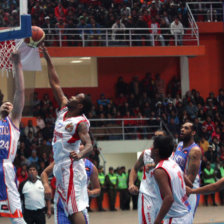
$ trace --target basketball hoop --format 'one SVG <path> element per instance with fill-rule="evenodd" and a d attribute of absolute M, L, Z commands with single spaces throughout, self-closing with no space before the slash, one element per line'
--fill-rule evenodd
<path fill-rule="evenodd" d="M 14 40 L 9 40 L 0 42 L 0 68 L 2 71 L 2 75 L 5 71 L 7 74 L 8 77 L 8 73 L 12 71 L 13 73 L 13 66 L 11 61 L 10 60 L 11 54 L 17 50 L 18 50 L 23 41 L 23 39 L 21 39 L 21 40 L 17 42 Z"/>

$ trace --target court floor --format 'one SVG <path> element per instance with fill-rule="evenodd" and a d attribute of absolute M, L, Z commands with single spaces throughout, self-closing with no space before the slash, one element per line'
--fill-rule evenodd
<path fill-rule="evenodd" d="M 109 212 L 92 212 L 88 215 L 90 215 L 90 223 L 93 224 L 121 224 L 119 223 L 126 224 L 136 224 L 138 223 L 137 218 L 137 211 L 123 211 L 111 212 L 107 211 Z M 199 207 L 198 209 L 194 220 L 194 224 L 224 224 L 224 206 L 219 206 L 217 207 Z M 9 219 L 4 218 L 0 218 L 0 224 L 10 224 L 10 223 Z M 54 220 L 52 216 L 50 219 L 47 219 L 47 224 L 54 224 Z"/>

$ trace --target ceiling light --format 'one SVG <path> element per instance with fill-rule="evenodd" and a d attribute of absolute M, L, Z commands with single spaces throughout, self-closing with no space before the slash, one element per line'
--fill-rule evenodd
<path fill-rule="evenodd" d="M 86 60 L 90 60 L 92 58 L 90 57 L 82 57 L 79 59 Z"/>
<path fill-rule="evenodd" d="M 82 63 L 82 61 L 80 60 L 73 60 L 75 61 L 71 61 L 71 63 Z"/>

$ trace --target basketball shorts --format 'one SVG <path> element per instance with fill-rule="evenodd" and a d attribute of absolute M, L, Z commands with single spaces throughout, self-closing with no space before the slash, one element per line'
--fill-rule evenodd
<path fill-rule="evenodd" d="M 172 218 L 164 219 L 164 220 L 163 224 L 192 224 L 193 222 L 192 212 L 191 214 L 190 212 L 185 215 L 181 217 Z"/>
<path fill-rule="evenodd" d="M 55 224 L 71 224 L 71 223 L 66 214 L 64 210 L 64 208 L 61 200 L 58 193 L 57 192 L 56 190 L 54 198 L 54 214 Z M 89 219 L 87 209 L 86 209 L 83 211 L 82 212 L 86 221 L 86 224 L 89 224 Z"/>
<path fill-rule="evenodd" d="M 152 200 L 149 196 L 145 195 L 146 194 L 139 193 L 138 202 L 138 216 L 139 224 L 153 224 L 155 220 L 156 216 L 156 212 L 157 210 L 155 205 L 153 205 Z"/>
<path fill-rule="evenodd" d="M 81 160 L 73 162 L 71 160 L 67 160 L 65 161 L 54 165 L 54 174 L 56 178 L 56 188 L 64 208 L 64 210 L 67 216 L 74 214 L 74 213 L 84 211 L 89 205 L 88 195 L 87 190 L 87 177 L 85 169 L 85 165 L 83 160 Z"/>
<path fill-rule="evenodd" d="M 194 216 L 196 212 L 196 210 L 198 206 L 200 198 L 200 195 L 192 194 L 191 194 L 188 199 L 189 205 L 190 203 L 191 208 L 190 212 L 193 218 L 194 218 Z"/>
<path fill-rule="evenodd" d="M 16 180 L 16 176 L 14 167 L 11 161 L 7 160 L 1 160 L 0 163 L 0 217 L 7 217 L 15 219 L 18 218 L 23 218 L 21 204 L 20 195 L 17 188 Z"/>

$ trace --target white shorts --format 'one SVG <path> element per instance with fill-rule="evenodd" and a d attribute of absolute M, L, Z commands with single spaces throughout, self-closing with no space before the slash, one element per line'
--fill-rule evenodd
<path fill-rule="evenodd" d="M 164 220 L 164 224 L 192 224 L 193 222 L 193 218 L 191 213 L 190 212 L 185 215 L 180 217 L 165 219 Z"/>
<path fill-rule="evenodd" d="M 56 190 L 54 198 L 54 216 L 55 222 L 53 223 L 58 224 L 71 224 L 71 223 L 65 212 L 61 199 L 59 196 L 58 192 Z M 88 214 L 87 209 L 83 210 L 82 212 L 85 219 L 85 224 L 89 224 L 89 218 Z"/>
<path fill-rule="evenodd" d="M 139 192 L 138 201 L 138 216 L 139 224 L 153 224 L 155 220 L 156 216 L 156 212 L 157 210 L 155 206 L 155 204 L 154 206 L 150 197 L 144 194 L 140 193 Z"/>
<path fill-rule="evenodd" d="M 67 160 L 65 161 L 54 165 L 54 174 L 56 178 L 56 188 L 58 192 L 62 202 L 65 212 L 68 216 L 81 211 L 84 211 L 89 205 L 87 189 L 87 177 L 85 169 L 85 165 L 83 160 L 81 160 L 73 162 L 71 160 Z"/>
<path fill-rule="evenodd" d="M 21 218 L 23 217 L 22 212 L 21 204 L 20 195 L 17 188 L 16 180 L 16 176 L 14 167 L 11 161 L 7 160 L 4 160 L 0 161 L 0 217 Z"/>

